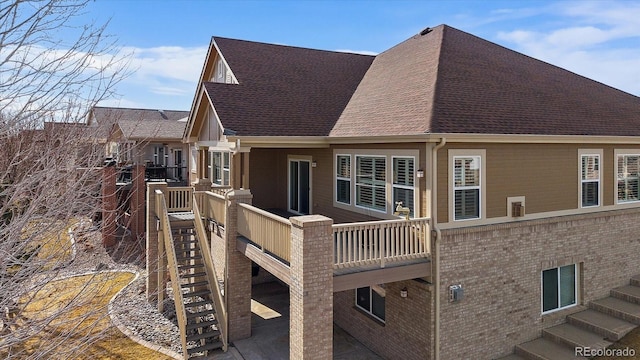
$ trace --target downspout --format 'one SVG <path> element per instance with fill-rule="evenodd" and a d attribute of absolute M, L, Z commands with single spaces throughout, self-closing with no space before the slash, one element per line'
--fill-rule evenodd
<path fill-rule="evenodd" d="M 435 276 L 434 283 L 435 281 L 434 328 L 434 360 L 440 360 L 440 252 L 439 248 L 441 236 L 441 232 L 437 225 L 437 151 L 446 145 L 446 138 L 443 137 L 437 145 L 432 149 L 432 179 L 431 210 L 432 228 L 435 233 L 433 252 L 435 256 L 433 256 Z"/>

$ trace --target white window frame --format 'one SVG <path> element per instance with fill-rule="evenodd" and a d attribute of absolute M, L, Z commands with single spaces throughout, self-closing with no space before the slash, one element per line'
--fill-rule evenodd
<path fill-rule="evenodd" d="M 448 179 L 449 189 L 449 222 L 471 222 L 481 220 L 485 218 L 486 210 L 486 149 L 450 149 L 448 152 L 449 163 Z M 480 172 L 479 185 L 471 187 L 455 187 L 455 160 L 462 158 L 475 158 L 479 159 L 480 165 Z M 472 189 L 479 189 L 478 217 L 462 219 L 455 219 L 455 190 Z"/>
<path fill-rule="evenodd" d="M 387 150 L 373 149 L 334 149 L 333 154 L 333 203 L 334 207 L 344 209 L 350 211 L 384 219 L 398 219 L 398 216 L 394 215 L 395 207 L 393 203 L 393 158 L 414 158 L 414 174 L 413 199 L 414 207 L 412 213 L 415 217 L 420 215 L 420 179 L 417 178 L 416 173 L 421 167 L 419 155 L 419 150 L 409 149 L 391 149 Z M 357 192 L 356 187 L 356 171 L 357 157 L 385 157 L 385 197 L 386 207 L 385 211 L 357 205 L 356 196 Z M 350 200 L 350 204 L 337 201 L 337 162 L 338 156 L 351 156 Z"/>
<path fill-rule="evenodd" d="M 372 317 L 378 321 L 385 323 L 385 319 L 379 317 L 379 316 L 375 315 L 373 311 L 373 307 L 374 295 L 375 291 L 370 285 L 365 287 L 357 288 L 354 291 L 354 301 L 356 308 L 362 311 L 368 315 Z M 368 287 L 369 295 L 369 309 L 362 307 L 358 302 L 358 289 L 364 289 Z M 386 295 L 377 294 L 384 301 L 385 313 L 385 317 L 386 319 Z M 378 289 L 383 289 L 382 285 L 377 285 Z"/>
<path fill-rule="evenodd" d="M 356 172 L 352 175 L 355 177 L 354 192 L 355 197 L 354 202 L 356 207 L 372 211 L 383 213 L 387 213 L 388 207 L 388 200 L 389 198 L 387 189 L 389 184 L 388 167 L 388 160 L 386 156 L 374 155 L 356 155 L 355 159 L 354 170 Z M 382 187 L 379 185 L 375 185 L 375 165 L 374 165 L 372 177 L 372 184 L 363 183 L 358 181 L 358 160 L 363 158 L 380 159 L 384 161 L 384 172 L 385 176 L 384 183 L 384 201 L 385 205 L 383 210 L 375 207 L 376 194 L 375 190 Z M 372 204 L 369 206 L 358 204 L 358 198 L 357 196 L 359 187 L 371 187 L 372 191 Z M 373 164 L 376 164 L 375 160 Z"/>
<path fill-rule="evenodd" d="M 352 154 L 336 154 L 335 159 L 334 173 L 335 177 L 335 184 L 334 182 L 335 190 L 335 194 L 334 201 L 343 204 L 350 205 L 353 203 L 352 188 L 352 178 L 354 162 L 352 160 Z M 338 183 L 341 181 L 348 183 L 348 190 L 349 200 L 348 202 L 340 201 L 338 198 Z M 338 160 L 339 157 L 346 157 L 348 160 L 348 177 L 344 177 L 340 176 L 338 166 L 340 164 Z"/>
<path fill-rule="evenodd" d="M 416 158 L 413 156 L 392 156 L 390 165 L 391 169 L 391 187 L 392 185 L 391 194 L 391 203 L 394 209 L 396 205 L 395 189 L 399 189 L 410 190 L 412 193 L 413 206 L 410 207 L 411 212 L 410 216 L 413 217 L 415 216 L 415 202 L 417 177 L 416 176 Z M 413 170 L 409 176 L 414 184 L 410 185 L 395 184 L 395 178 L 394 174 L 395 166 L 395 159 L 408 159 L 412 161 L 413 165 Z M 409 204 L 403 203 L 403 207 L 409 207 Z"/>
<path fill-rule="evenodd" d="M 569 264 L 560 266 L 544 269 L 540 272 L 540 287 L 541 291 L 540 296 L 540 305 L 541 313 L 544 315 L 577 306 L 579 302 L 578 296 L 579 294 L 578 290 L 579 284 L 578 280 L 579 278 L 579 268 L 578 264 Z M 553 269 L 557 269 L 557 279 L 558 307 L 550 310 L 544 311 L 544 272 Z M 561 295 L 562 297 L 561 288 L 562 288 L 561 281 L 561 273 L 560 269 L 567 266 L 574 266 L 574 301 L 572 304 L 561 306 Z"/>
<path fill-rule="evenodd" d="M 579 157 L 578 158 L 579 163 L 578 170 L 579 187 L 578 188 L 578 202 L 580 208 L 594 208 L 602 206 L 602 165 L 603 153 L 601 149 L 580 149 L 578 152 Z M 583 178 L 583 159 L 586 157 L 596 157 L 598 162 L 598 177 L 596 180 Z M 597 201 L 597 205 L 584 205 L 583 198 L 583 184 L 588 183 L 593 183 L 597 183 L 598 188 Z"/>
<path fill-rule="evenodd" d="M 616 149 L 614 152 L 615 157 L 614 182 L 614 189 L 616 204 L 620 205 L 627 204 L 636 204 L 640 202 L 640 179 L 638 179 L 639 183 L 638 198 L 637 200 L 620 200 L 619 196 L 618 183 L 621 179 L 619 177 L 619 171 L 621 170 L 619 167 L 619 157 L 635 156 L 640 158 L 640 151 L 636 149 Z M 640 175 L 636 177 L 623 177 L 622 180 L 628 181 L 628 179 L 633 178 L 640 178 Z"/>

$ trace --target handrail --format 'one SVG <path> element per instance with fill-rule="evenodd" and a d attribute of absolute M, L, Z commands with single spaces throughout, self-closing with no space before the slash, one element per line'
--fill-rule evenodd
<path fill-rule="evenodd" d="M 290 261 L 291 247 L 291 222 L 287 219 L 268 212 L 248 204 L 238 203 L 238 218 L 237 223 L 238 233 L 251 241 L 260 247 L 263 251 L 267 251 L 288 262 Z"/>
<path fill-rule="evenodd" d="M 168 196 L 168 200 L 167 211 L 172 212 L 187 212 L 192 210 L 192 202 L 191 204 L 193 189 L 192 187 L 168 187 L 167 190 Z"/>
<path fill-rule="evenodd" d="M 214 220 L 219 224 L 224 225 L 225 221 L 226 213 L 226 200 L 224 196 L 214 192 L 206 191 L 204 194 L 204 199 L 207 201 L 205 206 L 207 210 L 205 216 Z"/>
<path fill-rule="evenodd" d="M 341 268 L 377 264 L 383 267 L 389 262 L 430 256 L 430 218 L 420 218 L 407 220 L 402 219 L 383 221 L 373 221 L 356 223 L 336 224 L 332 225 L 334 236 L 334 268 Z"/>
<path fill-rule="evenodd" d="M 183 353 L 186 357 L 188 353 L 187 347 L 186 332 L 187 319 L 186 321 L 184 303 L 179 276 L 177 272 L 177 260 L 174 246 L 174 242 L 170 226 L 165 198 L 161 190 L 155 189 L 156 210 L 156 214 L 160 220 L 161 229 L 165 245 L 165 252 L 167 257 L 173 292 L 176 314 L 178 321 L 181 342 Z"/>
<path fill-rule="evenodd" d="M 211 287 L 212 299 L 214 303 L 215 316 L 218 322 L 218 328 L 220 332 L 220 336 L 223 346 L 223 351 L 227 351 L 228 342 L 227 319 L 226 310 L 216 275 L 215 268 L 207 241 L 207 237 L 201 215 L 199 209 L 196 196 L 194 193 L 193 200 L 193 208 L 197 238 L 203 257 L 207 279 Z"/>

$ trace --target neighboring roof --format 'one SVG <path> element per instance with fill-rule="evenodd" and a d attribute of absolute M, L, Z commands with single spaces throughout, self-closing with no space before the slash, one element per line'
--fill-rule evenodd
<path fill-rule="evenodd" d="M 640 98 L 519 53 L 442 24 L 424 35 L 417 35 L 377 56 L 332 131 L 330 136 L 358 136 L 401 135 L 430 133 L 569 135 L 622 136 L 640 136 Z"/>
<path fill-rule="evenodd" d="M 92 109 L 88 122 L 90 126 L 95 126 L 99 127 L 99 131 L 98 138 L 107 138 L 115 123 L 123 120 L 136 122 L 145 121 L 167 121 L 167 124 L 171 123 L 189 116 L 189 111 L 166 110 L 146 109 L 129 108 L 107 107 L 101 107 L 97 106 Z M 149 132 L 156 131 L 154 126 L 152 130 L 143 130 Z M 177 138 L 182 138 L 181 134 Z"/>
<path fill-rule="evenodd" d="M 204 88 L 214 107 L 225 129 L 230 130 L 241 136 L 324 136 L 328 135 L 374 58 L 373 56 L 310 49 L 214 37 L 214 42 L 240 84 L 204 83 Z"/>
<path fill-rule="evenodd" d="M 186 126 L 186 122 L 182 121 L 162 120 L 127 120 L 123 119 L 117 121 L 116 125 L 120 130 L 125 139 L 134 140 L 149 140 L 153 139 L 172 140 L 180 141 Z"/>

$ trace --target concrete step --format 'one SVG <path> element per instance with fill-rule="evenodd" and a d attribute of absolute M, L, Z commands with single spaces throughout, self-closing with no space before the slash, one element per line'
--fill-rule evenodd
<path fill-rule="evenodd" d="M 512 354 L 496 359 L 497 360 L 525 360 L 524 358 L 516 354 Z"/>
<path fill-rule="evenodd" d="M 596 310 L 640 326 L 640 304 L 636 304 L 612 297 L 608 297 L 590 302 L 589 307 Z"/>
<path fill-rule="evenodd" d="M 565 323 L 543 330 L 543 337 L 559 344 L 567 346 L 571 348 L 582 347 L 588 347 L 592 349 L 603 349 L 612 344 L 612 342 L 605 340 L 603 336 L 579 327 L 568 323 Z"/>
<path fill-rule="evenodd" d="M 630 285 L 637 286 L 639 286 L 640 288 L 640 273 L 639 275 L 633 276 L 630 281 Z"/>
<path fill-rule="evenodd" d="M 585 357 L 575 356 L 575 350 L 572 348 L 558 344 L 550 340 L 542 338 L 538 338 L 538 339 L 525 343 L 516 346 L 515 353 L 529 360 L 565 360 L 586 359 Z"/>
<path fill-rule="evenodd" d="M 622 300 L 636 304 L 640 304 L 640 286 L 627 285 L 625 286 L 619 287 L 611 290 L 611 296 Z"/>
<path fill-rule="evenodd" d="M 592 309 L 588 309 L 583 311 L 567 316 L 567 321 L 571 324 L 593 332 L 602 336 L 609 341 L 619 341 L 622 337 L 635 328 L 634 324 Z"/>

